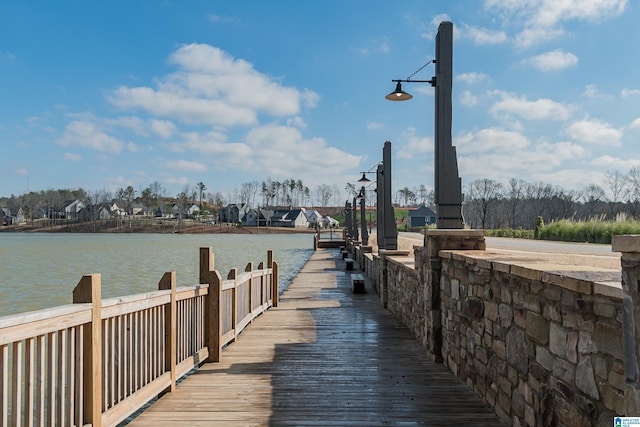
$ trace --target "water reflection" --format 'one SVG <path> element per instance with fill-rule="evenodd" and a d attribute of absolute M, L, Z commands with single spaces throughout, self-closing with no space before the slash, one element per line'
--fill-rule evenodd
<path fill-rule="evenodd" d="M 177 286 L 198 284 L 199 247 L 212 246 L 215 256 L 215 266 L 225 278 L 230 268 L 237 268 L 242 271 L 250 261 L 256 266 L 261 262 L 266 262 L 267 250 L 272 249 L 280 268 L 280 288 L 284 288 L 304 264 L 313 251 L 313 234 L 270 234 L 248 235 L 210 234 L 191 235 L 147 234 L 28 234 L 0 233 L 0 316 L 71 303 L 71 291 L 85 273 L 102 273 L 102 297 L 106 298 L 155 290 L 164 272 L 176 270 Z"/>

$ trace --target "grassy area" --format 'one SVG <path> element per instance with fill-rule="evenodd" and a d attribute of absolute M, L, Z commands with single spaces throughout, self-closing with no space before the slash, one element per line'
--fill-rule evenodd
<path fill-rule="evenodd" d="M 486 230 L 486 235 L 490 237 L 502 237 L 513 238 L 530 239 L 534 239 L 534 230 L 503 228 L 505 229 L 496 229 Z"/>
<path fill-rule="evenodd" d="M 584 242 L 610 244 L 613 235 L 630 234 L 640 234 L 640 221 L 634 220 L 628 220 L 619 222 L 609 221 L 598 221 L 594 220 L 581 222 L 575 222 L 567 220 L 562 220 L 543 226 L 540 231 L 538 238 L 545 240 L 551 240 L 575 242 Z"/>

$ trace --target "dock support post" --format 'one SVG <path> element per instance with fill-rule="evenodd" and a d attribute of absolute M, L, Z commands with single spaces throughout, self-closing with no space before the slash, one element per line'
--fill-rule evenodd
<path fill-rule="evenodd" d="M 278 307 L 278 266 L 274 259 L 273 254 L 273 250 L 267 250 L 267 268 L 272 269 L 271 283 L 272 307 Z"/>
<path fill-rule="evenodd" d="M 200 247 L 200 284 L 209 284 L 209 290 L 205 299 L 205 338 L 209 355 L 205 362 L 219 362 L 220 360 L 222 335 L 221 330 L 222 326 L 221 317 L 222 313 L 220 307 L 222 291 L 221 285 L 222 279 L 218 271 L 213 271 L 214 261 L 214 255 L 211 247 Z"/>
<path fill-rule="evenodd" d="M 83 327 L 83 355 L 83 416 L 85 424 L 89 423 L 96 427 L 102 427 L 102 332 L 101 309 L 101 274 L 92 274 L 83 276 L 73 291 L 73 303 L 91 303 L 91 323 Z"/>
<path fill-rule="evenodd" d="M 176 271 L 171 272 L 166 272 L 158 283 L 158 290 L 170 290 L 170 301 L 168 305 L 165 305 L 165 339 L 164 347 L 165 349 L 164 362 L 165 372 L 170 372 L 170 384 L 164 392 L 171 392 L 175 391 L 177 376 L 176 362 L 177 356 L 177 312 L 176 289 Z"/>

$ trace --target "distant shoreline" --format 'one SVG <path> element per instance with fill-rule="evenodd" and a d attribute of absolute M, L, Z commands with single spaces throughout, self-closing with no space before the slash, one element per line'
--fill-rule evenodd
<path fill-rule="evenodd" d="M 315 233 L 315 229 L 309 228 L 267 227 L 256 227 L 229 225 L 188 224 L 180 228 L 175 223 L 149 224 L 142 224 L 135 221 L 130 224 L 125 222 L 116 227 L 98 223 L 66 224 L 52 227 L 36 226 L 24 224 L 0 227 L 0 232 L 15 233 L 81 233 L 85 234 L 100 233 L 126 234 L 135 233 L 187 234 L 297 234 L 304 233 L 308 234 Z"/>

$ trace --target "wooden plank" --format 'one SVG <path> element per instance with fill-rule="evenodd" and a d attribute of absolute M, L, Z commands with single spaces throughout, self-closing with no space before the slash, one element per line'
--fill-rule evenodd
<path fill-rule="evenodd" d="M 381 307 L 376 294 L 353 295 L 349 277 L 338 271 L 336 261 L 340 254 L 337 250 L 318 249 L 282 295 L 277 309 L 267 311 L 245 329 L 241 339 L 225 348 L 219 363 L 205 363 L 199 370 L 185 378 L 173 393 L 165 395 L 131 422 L 131 426 L 164 426 L 193 425 L 224 426 L 269 425 L 298 426 L 303 425 L 348 426 L 425 425 L 505 426 L 488 406 L 442 365 L 428 361 L 423 347 L 416 341 L 411 333 Z"/>

